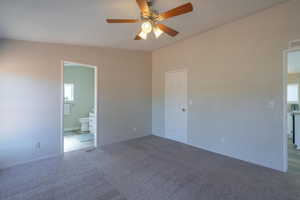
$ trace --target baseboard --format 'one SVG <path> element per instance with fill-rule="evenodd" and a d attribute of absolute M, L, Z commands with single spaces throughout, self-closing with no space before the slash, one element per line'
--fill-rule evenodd
<path fill-rule="evenodd" d="M 155 133 L 151 133 L 151 135 L 157 136 L 162 138 L 166 138 L 160 134 Z"/>
<path fill-rule="evenodd" d="M 249 160 L 244 160 L 225 153 L 212 150 L 205 147 L 200 146 L 189 143 L 183 143 L 184 144 L 194 147 L 198 149 L 204 150 L 209 152 L 214 153 L 219 155 L 228 157 L 234 159 L 244 162 L 248 163 L 262 167 L 274 170 L 276 171 L 285 172 L 283 169 L 279 169 L 264 165 L 264 164 L 259 163 Z M 171 140 L 177 142 L 179 141 L 177 141 L 173 140 L 168 138 L 164 136 L 161 136 L 153 134 L 152 135 L 165 139 Z M 181 143 L 183 142 L 179 142 L 180 143 Z"/>
<path fill-rule="evenodd" d="M 203 147 L 195 145 L 189 143 L 188 145 L 192 146 L 196 148 L 203 149 L 203 150 L 218 154 L 224 156 L 234 159 L 244 162 L 254 165 L 255 165 L 266 168 L 271 169 L 276 171 L 285 172 L 283 169 L 274 168 L 263 164 L 261 163 L 256 162 L 251 160 L 245 160 L 234 156 L 230 154 L 225 153 L 216 151 Z"/>
<path fill-rule="evenodd" d="M 121 140 L 116 140 L 108 142 L 102 143 L 99 144 L 100 148 L 102 146 L 111 145 L 109 144 L 114 144 L 127 141 L 136 139 L 141 138 L 152 135 L 151 133 L 147 134 L 131 137 L 129 138 L 119 139 Z"/>
<path fill-rule="evenodd" d="M 34 159 L 33 159 L 26 161 L 19 162 L 9 165 L 1 167 L 0 166 L 0 170 L 3 170 L 14 167 L 21 165 L 29 164 L 35 162 L 49 159 L 54 158 L 61 157 L 64 155 L 62 154 L 57 154 L 53 155 L 45 156 Z"/>
<path fill-rule="evenodd" d="M 73 131 L 81 130 L 80 129 L 80 127 L 73 127 L 71 128 L 64 128 L 64 132 Z"/>

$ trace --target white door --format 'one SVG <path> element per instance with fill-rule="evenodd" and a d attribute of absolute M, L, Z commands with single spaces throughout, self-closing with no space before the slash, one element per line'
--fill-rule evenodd
<path fill-rule="evenodd" d="M 170 139 L 178 141 L 183 143 L 187 143 L 187 85 L 187 70 L 179 70 L 181 71 L 167 72 L 165 78 L 165 136 Z"/>

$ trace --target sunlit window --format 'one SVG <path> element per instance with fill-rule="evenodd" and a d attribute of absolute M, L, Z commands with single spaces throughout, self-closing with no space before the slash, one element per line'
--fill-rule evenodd
<path fill-rule="evenodd" d="M 67 83 L 69 84 L 64 84 L 64 100 L 68 102 L 73 101 L 74 101 L 74 84 L 71 84 Z"/>
<path fill-rule="evenodd" d="M 287 100 L 289 104 L 298 104 L 299 102 L 299 94 L 298 92 L 299 88 L 299 84 L 288 84 L 287 91 Z"/>

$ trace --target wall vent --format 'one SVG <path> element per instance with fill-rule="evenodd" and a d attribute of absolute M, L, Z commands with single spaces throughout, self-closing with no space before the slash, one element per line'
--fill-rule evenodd
<path fill-rule="evenodd" d="M 290 41 L 289 44 L 289 48 L 293 48 L 300 47 L 300 40 L 292 40 L 294 41 Z"/>

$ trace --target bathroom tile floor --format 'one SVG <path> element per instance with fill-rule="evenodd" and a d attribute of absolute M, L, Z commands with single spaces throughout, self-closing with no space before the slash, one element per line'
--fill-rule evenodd
<path fill-rule="evenodd" d="M 68 152 L 76 150 L 85 149 L 85 148 L 94 147 L 94 134 L 88 132 L 88 133 L 77 132 L 73 131 L 69 131 L 64 133 L 64 152 Z"/>

